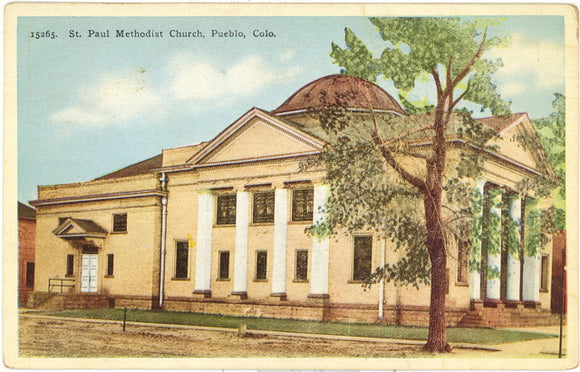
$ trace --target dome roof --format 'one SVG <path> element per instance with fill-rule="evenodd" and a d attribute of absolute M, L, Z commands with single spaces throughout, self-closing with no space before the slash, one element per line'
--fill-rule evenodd
<path fill-rule="evenodd" d="M 336 94 L 354 93 L 347 100 L 347 107 L 353 109 L 370 109 L 386 111 L 392 111 L 404 115 L 405 112 L 395 99 L 380 87 L 363 79 L 357 77 L 345 75 L 330 75 L 316 80 L 302 87 L 273 112 L 277 114 L 281 113 L 305 110 L 309 108 L 321 107 L 322 103 L 320 102 L 321 92 L 325 92 L 328 97 L 331 104 L 336 103 Z"/>

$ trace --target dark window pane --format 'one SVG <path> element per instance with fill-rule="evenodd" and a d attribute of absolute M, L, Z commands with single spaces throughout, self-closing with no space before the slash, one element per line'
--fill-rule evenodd
<path fill-rule="evenodd" d="M 295 280 L 302 281 L 306 281 L 308 278 L 307 274 L 308 272 L 308 250 L 297 250 L 296 253 L 296 269 Z"/>
<path fill-rule="evenodd" d="M 265 223 L 274 221 L 274 191 L 270 192 L 262 192 L 254 194 L 253 205 L 253 223 Z"/>
<path fill-rule="evenodd" d="M 232 194 L 230 195 L 219 195 L 217 198 L 217 224 L 235 224 L 236 220 L 236 194 Z"/>
<path fill-rule="evenodd" d="M 114 214 L 113 217 L 113 231 L 116 232 L 126 232 L 127 230 L 127 214 Z"/>
<path fill-rule="evenodd" d="M 33 262 L 27 262 L 26 267 L 26 286 L 29 287 L 33 287 L 34 285 L 34 279 L 35 263 Z"/>
<path fill-rule="evenodd" d="M 74 255 L 70 254 L 68 255 L 67 256 L 67 265 L 66 274 L 67 276 L 71 276 L 74 275 Z"/>
<path fill-rule="evenodd" d="M 219 279 L 229 279 L 229 270 L 230 252 L 228 251 L 221 251 L 219 254 Z"/>
<path fill-rule="evenodd" d="M 176 243 L 176 261 L 175 278 L 188 278 L 188 259 L 189 247 L 187 241 L 181 241 Z"/>
<path fill-rule="evenodd" d="M 293 190 L 292 201 L 292 221 L 312 221 L 313 217 L 313 196 L 314 194 L 313 189 L 300 189 L 296 190 Z"/>
<path fill-rule="evenodd" d="M 114 274 L 114 255 L 112 254 L 108 254 L 107 257 L 107 276 L 113 276 Z"/>
<path fill-rule="evenodd" d="M 469 267 L 469 246 L 468 242 L 464 241 L 458 241 L 458 251 L 457 274 L 457 281 L 461 283 L 468 283 Z"/>
<path fill-rule="evenodd" d="M 256 255 L 256 279 L 261 280 L 265 280 L 267 277 L 267 252 L 265 251 L 258 251 Z"/>
<path fill-rule="evenodd" d="M 541 265 L 541 278 L 540 289 L 543 291 L 548 291 L 549 273 L 549 258 L 547 255 L 543 255 L 545 256 L 542 256 Z"/>
<path fill-rule="evenodd" d="M 372 237 L 368 236 L 358 236 L 354 238 L 354 261 L 353 280 L 360 280 L 360 281 L 368 279 L 371 273 L 372 267 Z"/>

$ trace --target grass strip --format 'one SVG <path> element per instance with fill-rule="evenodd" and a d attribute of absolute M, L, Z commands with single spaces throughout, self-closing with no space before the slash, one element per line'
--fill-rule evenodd
<path fill-rule="evenodd" d="M 188 325 L 229 328 L 236 328 L 245 323 L 248 329 L 332 335 L 386 338 L 416 340 L 427 340 L 428 327 L 395 326 L 380 324 L 314 321 L 271 318 L 244 317 L 228 315 L 192 313 L 161 310 L 155 310 L 127 309 L 127 321 L 168 324 Z M 459 328 L 451 327 L 446 329 L 448 342 L 454 342 L 484 344 L 496 344 L 531 340 L 545 338 L 558 337 L 553 334 L 533 332 L 483 328 Z M 49 315 L 67 317 L 115 320 L 123 321 L 123 309 L 93 309 L 69 310 L 50 313 Z"/>

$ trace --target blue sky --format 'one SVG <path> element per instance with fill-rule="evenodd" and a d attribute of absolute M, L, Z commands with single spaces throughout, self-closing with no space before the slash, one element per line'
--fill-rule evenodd
<path fill-rule="evenodd" d="M 376 52 L 382 50 L 382 42 L 371 23 L 365 17 L 254 17 L 250 18 L 202 17 L 135 17 L 113 18 L 78 17 L 36 17 L 18 19 L 18 200 L 26 202 L 37 198 L 36 186 L 89 180 L 123 167 L 159 154 L 162 149 L 191 144 L 210 139 L 253 106 L 272 111 L 305 84 L 320 77 L 340 72 L 329 56 L 332 40 L 344 46 L 344 28 L 349 27 Z M 491 32 L 511 36 L 510 47 L 489 53 L 487 57 L 502 57 L 505 66 L 495 75 L 498 89 L 504 97 L 511 100 L 513 112 L 528 112 L 532 118 L 550 114 L 554 91 L 564 93 L 564 17 L 532 16 L 508 18 Z M 164 38 L 115 38 L 116 29 L 164 32 Z M 221 31 L 236 30 L 245 34 L 246 38 L 210 38 L 211 29 Z M 204 32 L 206 38 L 169 38 L 169 30 Z M 59 36 L 54 39 L 31 39 L 31 31 L 52 30 Z M 88 30 L 110 31 L 111 38 L 87 38 Z M 415 91 L 415 98 L 430 97 L 428 83 Z M 277 37 L 255 38 L 251 36 L 254 30 L 273 32 Z M 396 92 L 387 81 L 379 84 L 396 98 Z M 69 30 L 80 31 L 82 38 L 69 38 Z"/>

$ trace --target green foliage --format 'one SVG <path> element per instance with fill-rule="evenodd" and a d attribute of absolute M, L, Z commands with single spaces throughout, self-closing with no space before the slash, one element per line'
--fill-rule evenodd
<path fill-rule="evenodd" d="M 473 202 L 472 207 L 473 211 L 472 226 L 471 251 L 470 260 L 470 271 L 475 272 L 481 272 L 481 256 L 482 252 L 483 230 L 483 194 L 476 187 L 473 193 Z"/>
<path fill-rule="evenodd" d="M 469 66 L 476 53 L 479 57 L 486 50 L 507 45 L 507 38 L 487 38 L 487 27 L 498 25 L 502 20 L 498 18 L 475 18 L 466 21 L 456 17 L 374 17 L 369 19 L 376 28 L 385 42 L 385 47 L 380 56 L 375 57 L 349 27 L 345 31 L 345 50 L 333 42 L 331 56 L 335 63 L 342 67 L 341 73 L 360 77 L 373 82 L 379 74 L 386 80 L 391 80 L 399 91 L 399 97 L 409 113 L 426 112 L 433 107 L 422 102 L 417 105 L 407 99 L 408 95 L 415 87 L 415 83 L 436 71 L 444 70 L 449 67 L 450 78 L 456 78 L 465 66 Z M 491 81 L 491 77 L 501 64 L 501 60 L 489 60 L 477 57 L 470 69 L 471 73 L 464 76 L 453 89 L 458 88 L 458 93 L 467 90 L 464 98 L 491 110 L 494 115 L 509 113 L 509 103 L 502 100 L 496 91 L 496 87 Z M 486 39 L 479 51 L 484 35 Z"/>
<path fill-rule="evenodd" d="M 500 270 L 495 266 L 488 265 L 487 270 L 487 279 L 490 280 L 496 279 L 500 277 Z"/>
<path fill-rule="evenodd" d="M 565 139 L 566 130 L 565 121 L 565 96 L 555 92 L 555 98 L 553 102 L 553 112 L 547 117 L 539 119 L 533 120 L 535 126 L 542 146 L 545 150 L 550 163 L 560 181 L 555 192 L 555 197 L 554 226 L 556 230 L 562 230 L 566 228 L 565 206 L 566 192 L 565 182 L 566 178 Z"/>
<path fill-rule="evenodd" d="M 529 257 L 535 257 L 541 248 L 542 240 L 541 228 L 542 220 L 542 211 L 536 208 L 537 200 L 526 199 L 525 218 L 524 245 L 524 254 Z"/>

